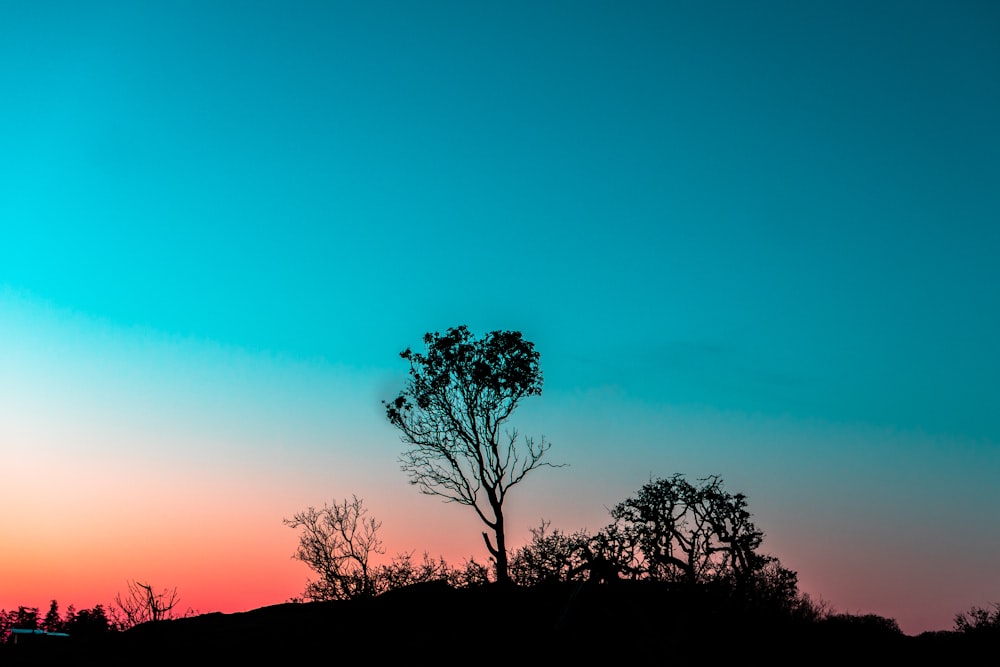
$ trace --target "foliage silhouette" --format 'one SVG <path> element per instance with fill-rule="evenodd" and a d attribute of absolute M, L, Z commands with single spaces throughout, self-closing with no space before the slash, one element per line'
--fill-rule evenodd
<path fill-rule="evenodd" d="M 382 523 L 370 516 L 363 500 L 354 495 L 350 501 L 334 502 L 318 510 L 312 507 L 283 521 L 286 525 L 301 530 L 299 547 L 293 557 L 305 563 L 318 575 L 318 580 L 308 582 L 303 597 L 309 601 L 347 600 L 373 597 L 389 591 L 420 583 L 443 581 L 456 588 L 479 585 L 488 582 L 487 568 L 471 559 L 460 568 L 451 568 L 443 558 L 433 559 L 426 551 L 419 562 L 415 561 L 412 552 L 398 554 L 389 564 L 376 564 L 372 562 L 374 556 L 385 554 L 378 534 Z"/>
<path fill-rule="evenodd" d="M 848 626 L 871 635 L 902 635 L 897 620 L 876 614 L 830 613 L 821 620 L 827 626 Z"/>
<path fill-rule="evenodd" d="M 798 593 L 797 574 L 781 565 L 777 558 L 758 552 L 764 534 L 753 525 L 744 495 L 726 492 L 719 477 L 710 477 L 692 485 L 680 475 L 649 482 L 634 496 L 618 504 L 610 511 L 614 522 L 592 536 L 583 530 L 570 534 L 550 529 L 548 521 L 532 531 L 532 540 L 513 554 L 511 569 L 513 579 L 517 584 L 530 585 L 553 581 L 617 582 L 623 580 L 644 580 L 719 587 L 760 608 L 777 609 L 804 617 L 816 611 L 815 605 Z"/>
<path fill-rule="evenodd" d="M 77 611 L 73 605 L 69 606 L 64 615 L 60 615 L 58 601 L 52 600 L 45 616 L 39 619 L 39 608 L 21 606 L 9 612 L 0 609 L 0 645 L 9 642 L 12 629 L 38 630 L 47 633 L 66 633 L 77 639 L 88 639 L 104 636 L 119 629 L 117 625 L 109 616 L 103 605 L 99 604 L 91 609 L 84 608 Z"/>
<path fill-rule="evenodd" d="M 550 445 L 543 439 L 537 442 L 528 436 L 519 445 L 517 430 L 501 430 L 522 399 L 542 393 L 542 375 L 539 368 L 539 353 L 517 331 L 494 331 L 477 340 L 464 325 L 443 333 L 425 334 L 426 355 L 406 349 L 399 355 L 410 363 L 409 380 L 396 398 L 384 404 L 388 421 L 400 430 L 402 441 L 411 447 L 400 457 L 401 466 L 421 492 L 471 507 L 494 535 L 482 532 L 488 550 L 495 561 L 497 582 L 510 583 L 503 508 L 509 490 L 522 481 L 531 470 L 552 464 L 541 461 Z"/>
<path fill-rule="evenodd" d="M 5 642 L 9 641 L 11 629 L 29 629 L 33 630 L 39 628 L 39 611 L 37 607 L 33 607 L 19 606 L 16 610 L 12 610 L 7 612 L 0 612 L 0 642 Z"/>
<path fill-rule="evenodd" d="M 955 614 L 954 625 L 956 631 L 963 634 L 1000 637 L 1000 603 L 994 603 L 992 610 L 978 606 L 972 606 L 968 611 Z"/>
<path fill-rule="evenodd" d="M 518 585 L 529 586 L 559 581 L 583 580 L 587 562 L 586 555 L 588 546 L 592 538 L 584 530 L 568 534 L 556 529 L 550 529 L 550 522 L 543 520 L 539 527 L 530 529 L 532 537 L 530 542 L 513 553 L 510 564 L 511 579 Z"/>
<path fill-rule="evenodd" d="M 63 623 L 64 631 L 68 633 L 75 638 L 89 638 L 102 636 L 120 629 L 109 616 L 103 605 L 98 604 L 91 608 L 86 608 L 76 611 L 71 605 L 67 610 Z"/>
<path fill-rule="evenodd" d="M 489 567 L 469 558 L 459 567 L 452 567 L 442 558 L 434 559 L 425 551 L 420 562 L 414 562 L 412 553 L 399 554 L 388 564 L 377 569 L 377 579 L 380 593 L 403 588 L 414 585 L 435 582 L 442 582 L 453 588 L 466 588 L 480 586 L 490 582 Z"/>
<path fill-rule="evenodd" d="M 629 552 L 634 561 L 626 564 L 629 571 L 640 572 L 650 579 L 691 583 L 726 580 L 742 585 L 769 560 L 757 553 L 764 535 L 752 522 L 744 493 L 727 493 L 721 480 L 715 475 L 693 484 L 678 473 L 668 478 L 651 481 L 642 487 L 637 494 L 620 503 L 611 510 L 614 526 L 613 536 L 636 550 Z"/>
<path fill-rule="evenodd" d="M 353 495 L 352 500 L 329 504 L 320 509 L 312 507 L 283 522 L 290 527 L 302 529 L 298 549 L 293 557 L 305 563 L 317 573 L 319 579 L 308 582 L 304 595 L 307 600 L 335 600 L 374 596 L 377 592 L 375 579 L 371 570 L 370 560 L 373 555 L 385 553 L 377 533 L 382 523 L 369 516 L 362 500 Z"/>
<path fill-rule="evenodd" d="M 449 565 L 441 558 L 435 559 L 425 552 L 419 562 L 414 560 L 412 553 L 401 554 L 394 558 L 392 562 L 377 569 L 376 585 L 380 594 L 386 592 L 425 582 L 438 581 L 448 581 L 450 572 Z"/>
<path fill-rule="evenodd" d="M 40 624 L 40 628 L 47 632 L 64 632 L 65 624 L 59 613 L 59 606 L 56 599 L 51 600 L 49 609 Z"/>

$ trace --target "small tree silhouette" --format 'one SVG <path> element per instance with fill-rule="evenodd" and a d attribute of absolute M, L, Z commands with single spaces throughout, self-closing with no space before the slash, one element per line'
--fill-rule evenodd
<path fill-rule="evenodd" d="M 151 621 L 167 620 L 175 617 L 173 610 L 180 601 L 178 596 L 176 587 L 172 589 L 165 589 L 159 593 L 155 592 L 150 584 L 133 580 L 127 582 L 127 591 L 124 595 L 120 593 L 116 594 L 114 601 L 118 617 L 117 621 L 123 630 Z"/>
<path fill-rule="evenodd" d="M 308 583 L 304 595 L 309 600 L 340 600 L 374 596 L 378 591 L 370 561 L 371 555 L 385 553 L 377 534 L 382 523 L 369 516 L 362 500 L 353 495 L 352 500 L 329 504 L 320 509 L 311 507 L 294 515 L 293 519 L 285 519 L 284 523 L 293 528 L 301 528 L 299 547 L 293 557 L 307 564 L 320 578 Z"/>
<path fill-rule="evenodd" d="M 52 598 L 47 614 L 41 622 L 41 629 L 47 632 L 62 632 L 65 628 L 65 624 L 60 615 L 58 601 Z"/>

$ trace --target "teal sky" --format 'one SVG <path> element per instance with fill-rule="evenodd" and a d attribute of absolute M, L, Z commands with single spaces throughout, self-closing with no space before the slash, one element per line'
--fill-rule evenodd
<path fill-rule="evenodd" d="M 394 395 L 405 372 L 397 353 L 428 331 L 518 329 L 540 350 L 546 390 L 521 416 L 553 441 L 552 456 L 572 464 L 527 481 L 517 526 L 538 525 L 538 514 L 601 526 L 606 510 L 653 476 L 717 474 L 747 494 L 774 551 L 816 595 L 843 609 L 896 616 L 907 631 L 948 628 L 955 612 L 1000 598 L 994 562 L 1000 550 L 1000 388 L 1000 123 L 1000 7 L 990 2 L 539 3 L 381 2 L 35 2 L 0 4 L 0 397 L 0 452 L 90 457 L 92 469 L 71 479 L 79 495 L 124 475 L 164 463 L 205 502 L 229 483 L 258 498 L 248 479 L 273 479 L 278 550 L 290 556 L 295 540 L 279 518 L 332 497 L 400 498 L 437 530 L 471 534 L 466 543 L 427 546 L 485 558 L 467 517 L 411 490 L 393 460 L 400 445 L 380 414 L 378 400 Z M 7 487 L 44 499 L 53 481 L 7 470 Z M 0 563 L 0 581 L 19 576 L 14 558 Z M 383 499 L 386 531 L 403 510 Z M 39 587 L 37 604 L 65 595 Z M 2 540 L 25 541 L 10 523 Z M 183 524 L 183 508 L 159 508 Z"/>

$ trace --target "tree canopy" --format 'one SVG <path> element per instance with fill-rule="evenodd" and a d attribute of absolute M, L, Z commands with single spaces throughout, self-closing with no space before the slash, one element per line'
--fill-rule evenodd
<path fill-rule="evenodd" d="M 636 494 L 616 506 L 611 513 L 620 528 L 639 548 L 645 559 L 644 569 L 650 578 L 694 582 L 725 578 L 743 581 L 762 564 L 757 553 L 763 539 L 763 533 L 752 522 L 745 494 L 725 491 L 721 478 L 712 476 L 694 483 L 678 474 L 646 483 Z"/>

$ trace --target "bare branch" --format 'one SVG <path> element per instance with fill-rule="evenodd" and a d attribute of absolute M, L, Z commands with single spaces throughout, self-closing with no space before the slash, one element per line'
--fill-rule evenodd
<path fill-rule="evenodd" d="M 164 620 L 174 618 L 173 610 L 180 601 L 176 588 L 165 589 L 157 594 L 150 584 L 132 580 L 127 582 L 127 591 L 124 595 L 120 593 L 116 594 L 114 601 L 122 629 L 127 629 L 146 622 Z"/>

